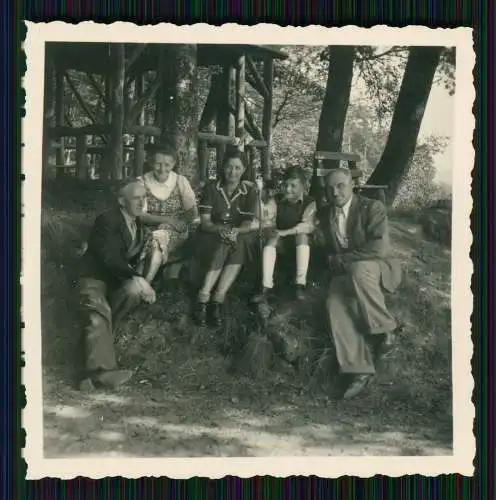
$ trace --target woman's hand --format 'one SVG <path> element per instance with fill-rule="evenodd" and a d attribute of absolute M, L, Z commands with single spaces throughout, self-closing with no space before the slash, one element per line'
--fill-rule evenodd
<path fill-rule="evenodd" d="M 237 237 L 239 233 L 236 228 L 228 227 L 224 228 L 222 228 L 219 232 L 220 237 L 224 243 L 234 246 L 236 244 L 237 238 Z"/>

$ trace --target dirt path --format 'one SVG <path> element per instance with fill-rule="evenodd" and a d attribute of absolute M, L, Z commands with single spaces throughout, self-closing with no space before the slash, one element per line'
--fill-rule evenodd
<path fill-rule="evenodd" d="M 270 374 L 260 377 L 249 377 L 229 372 L 229 359 L 218 350 L 221 332 L 197 329 L 190 323 L 183 299 L 164 296 L 152 307 L 137 314 L 117 336 L 122 365 L 137 368 L 131 384 L 115 392 L 97 391 L 85 394 L 71 388 L 70 360 L 76 350 L 67 335 L 44 334 L 45 357 L 44 402 L 45 457 L 120 456 L 215 456 L 442 455 L 451 454 L 451 424 L 445 408 L 436 406 L 431 391 L 438 391 L 436 386 L 426 386 L 435 374 L 424 372 L 422 349 L 431 349 L 431 339 L 424 336 L 416 340 L 417 350 L 411 354 L 412 330 L 420 328 L 420 323 L 407 327 L 400 349 L 391 366 L 381 373 L 369 391 L 356 400 L 345 402 L 332 399 L 329 384 L 315 383 L 278 358 Z M 62 305 L 54 299 L 53 290 L 46 286 L 43 313 L 44 332 L 74 332 L 74 318 L 61 315 Z M 415 236 L 399 224 L 394 231 L 399 252 L 407 253 L 412 265 L 427 266 L 435 260 L 439 261 L 439 248 L 429 245 L 421 247 L 421 258 L 412 261 L 412 240 Z M 440 282 L 447 268 L 443 267 L 423 280 L 438 294 L 447 284 Z M 412 301 L 407 295 L 395 306 L 400 309 Z M 247 313 L 242 302 L 233 306 L 239 314 Z M 313 313 L 311 308 L 301 313 L 310 322 Z M 237 326 L 250 324 L 241 315 Z M 412 310 L 411 315 L 418 316 L 418 311 Z"/>

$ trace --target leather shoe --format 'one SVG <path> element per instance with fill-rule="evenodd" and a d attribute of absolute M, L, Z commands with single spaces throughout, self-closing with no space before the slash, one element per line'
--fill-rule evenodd
<path fill-rule="evenodd" d="M 350 399 L 355 397 L 361 393 L 369 384 L 373 377 L 373 374 L 364 374 L 362 375 L 358 375 L 353 378 L 351 383 L 346 390 L 343 395 L 343 399 Z"/>
<path fill-rule="evenodd" d="M 210 317 L 211 321 L 214 326 L 220 326 L 222 323 L 222 304 L 214 302 L 210 304 Z"/>
<path fill-rule="evenodd" d="M 200 326 L 204 326 L 206 325 L 207 315 L 207 305 L 204 303 L 197 303 L 194 314 L 194 318 L 196 323 Z"/>
<path fill-rule="evenodd" d="M 104 370 L 91 374 L 80 383 L 80 390 L 85 391 L 89 391 L 98 385 L 106 388 L 115 388 L 126 383 L 131 379 L 133 372 L 129 370 L 119 370 Z"/>

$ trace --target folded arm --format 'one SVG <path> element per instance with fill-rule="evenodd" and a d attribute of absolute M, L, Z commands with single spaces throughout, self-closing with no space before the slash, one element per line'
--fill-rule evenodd
<path fill-rule="evenodd" d="M 302 234 L 310 234 L 314 231 L 315 227 L 316 203 L 312 202 L 305 208 L 301 221 L 297 225 L 290 229 L 279 232 L 281 236 L 286 236 Z"/>

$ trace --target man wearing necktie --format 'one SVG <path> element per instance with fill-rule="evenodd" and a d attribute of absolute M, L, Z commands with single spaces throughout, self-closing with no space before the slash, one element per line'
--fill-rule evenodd
<path fill-rule="evenodd" d="M 85 371 L 80 387 L 84 389 L 90 389 L 95 385 L 114 387 L 127 382 L 132 375 L 132 371 L 118 369 L 114 347 L 113 330 L 130 312 L 142 302 L 153 303 L 157 297 L 151 285 L 143 276 L 146 264 L 145 260 L 141 259 L 141 253 L 150 235 L 148 231 L 138 218 L 144 212 L 145 188 L 139 180 L 129 179 L 122 182 L 118 190 L 116 206 L 98 216 L 91 231 L 86 252 L 82 259 L 77 289 L 83 329 L 85 364 Z"/>
<path fill-rule="evenodd" d="M 326 178 L 326 193 L 329 203 L 318 212 L 317 242 L 324 246 L 332 275 L 326 303 L 332 337 L 336 350 L 337 359 L 344 386 L 343 398 L 353 398 L 366 387 L 375 372 L 374 360 L 390 346 L 396 322 L 386 307 L 383 290 L 393 292 L 399 285 L 401 278 L 401 269 L 398 261 L 391 258 L 386 209 L 383 203 L 353 194 L 353 180 L 349 169 L 339 168 L 331 171 Z"/>

